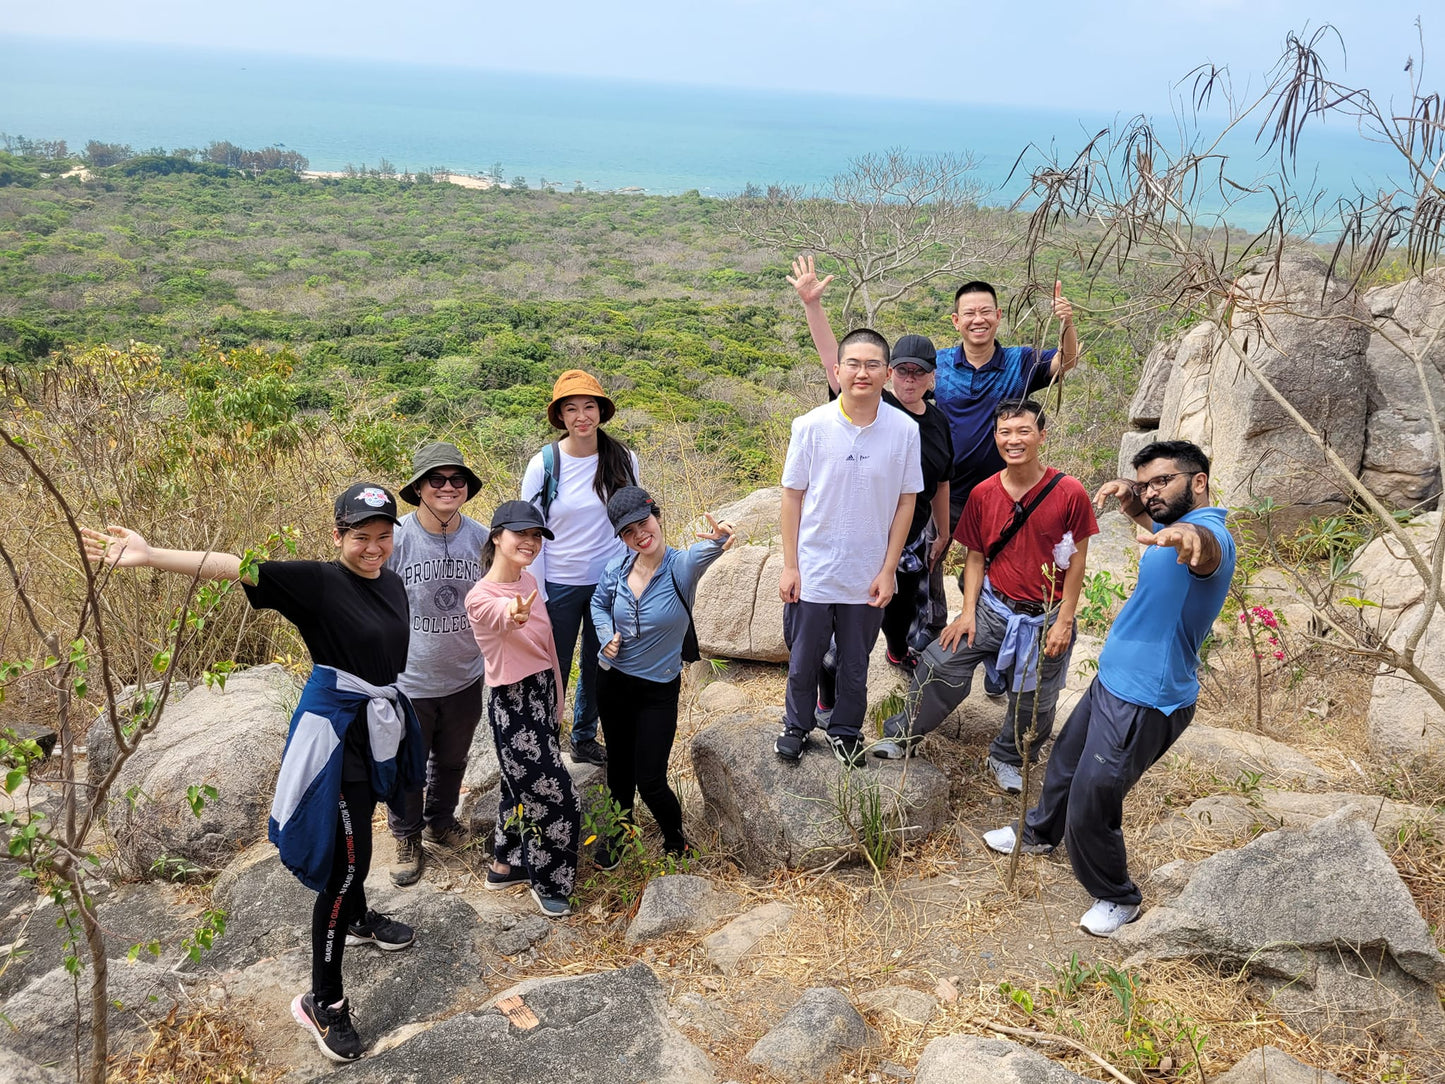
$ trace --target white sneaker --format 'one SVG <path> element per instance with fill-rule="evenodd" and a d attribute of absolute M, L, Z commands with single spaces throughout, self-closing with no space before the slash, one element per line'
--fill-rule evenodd
<path fill-rule="evenodd" d="M 1017 794 L 1022 792 L 1022 776 L 1019 768 L 1001 761 L 991 755 L 986 763 L 998 787 L 1008 794 Z"/>
<path fill-rule="evenodd" d="M 1016 836 L 1014 827 L 1010 825 L 984 833 L 982 838 L 988 848 L 998 853 L 1006 855 L 1013 853 Z M 1053 846 L 1045 843 L 1033 844 L 1024 842 L 1020 848 L 1021 853 L 1035 855 L 1049 854 L 1054 850 Z"/>
<path fill-rule="evenodd" d="M 1111 936 L 1124 925 L 1134 921 L 1140 916 L 1141 910 L 1140 905 L 1125 905 L 1102 900 L 1095 900 L 1094 904 L 1081 918 L 1079 922 L 1080 927 L 1090 934 L 1102 937 Z"/>

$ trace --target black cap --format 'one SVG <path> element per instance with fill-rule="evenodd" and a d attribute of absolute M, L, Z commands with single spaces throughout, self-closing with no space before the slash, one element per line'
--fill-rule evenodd
<path fill-rule="evenodd" d="M 384 487 L 375 483 L 361 482 L 353 485 L 336 498 L 334 506 L 336 527 L 353 527 L 372 518 L 383 518 L 397 524 L 397 503 L 392 494 Z"/>
<path fill-rule="evenodd" d="M 616 491 L 608 501 L 607 510 L 611 524 L 618 535 L 629 525 L 640 522 L 657 513 L 658 509 L 652 497 L 643 488 L 636 486 L 626 486 Z"/>
<path fill-rule="evenodd" d="M 507 529 L 521 531 L 540 528 L 544 538 L 551 540 L 555 538 L 554 534 L 547 528 L 545 519 L 539 509 L 531 501 L 513 500 L 504 503 L 497 508 L 492 518 L 490 526 L 492 530 Z"/>
<path fill-rule="evenodd" d="M 931 340 L 921 335 L 911 334 L 900 337 L 893 349 L 891 365 L 894 369 L 902 364 L 913 364 L 928 372 L 934 371 L 936 366 L 936 352 Z"/>

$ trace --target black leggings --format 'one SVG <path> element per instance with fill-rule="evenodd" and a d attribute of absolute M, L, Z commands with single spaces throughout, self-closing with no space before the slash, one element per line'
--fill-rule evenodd
<path fill-rule="evenodd" d="M 366 911 L 364 883 L 369 871 L 372 852 L 372 818 L 376 799 L 368 781 L 343 783 L 339 797 L 335 845 L 331 871 L 325 890 L 318 894 L 312 917 L 312 989 L 316 1002 L 332 1006 L 344 997 L 341 973 L 347 926 L 364 918 Z"/>
<path fill-rule="evenodd" d="M 680 684 L 680 677 L 664 683 L 627 675 L 615 669 L 603 669 L 597 674 L 600 719 L 607 745 L 607 779 L 610 795 L 630 818 L 636 791 L 647 805 L 662 832 L 666 849 L 678 853 L 685 846 L 680 803 L 667 781 L 668 763 L 676 732 Z"/>

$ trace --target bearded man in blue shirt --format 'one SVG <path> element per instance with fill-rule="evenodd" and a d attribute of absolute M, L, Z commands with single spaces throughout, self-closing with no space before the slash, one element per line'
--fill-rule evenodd
<path fill-rule="evenodd" d="M 1121 512 L 1143 529 L 1138 540 L 1147 547 L 1140 559 L 1136 588 L 1112 624 L 1099 659 L 1098 674 L 1060 732 L 1047 765 L 1039 804 L 1025 816 L 1021 848 L 1024 853 L 1045 854 L 1066 841 L 1073 873 L 1095 901 L 1079 922 L 1085 932 L 1107 937 L 1139 916 L 1142 895 L 1128 874 L 1122 823 L 1123 798 L 1145 771 L 1169 749 L 1193 719 L 1198 695 L 1199 649 L 1224 605 L 1235 565 L 1236 546 L 1225 526 L 1226 509 L 1209 505 L 1209 458 L 1195 445 L 1183 440 L 1147 444 L 1131 461 L 1138 477 L 1107 482 L 1094 497 L 1100 509 L 1110 496 L 1118 499 Z M 1008 826 L 985 833 L 983 839 L 992 850 L 1007 854 L 1015 848 L 1016 826 Z"/>

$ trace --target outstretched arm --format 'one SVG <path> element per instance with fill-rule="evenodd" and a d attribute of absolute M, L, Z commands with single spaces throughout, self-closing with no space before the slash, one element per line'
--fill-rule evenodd
<path fill-rule="evenodd" d="M 1154 521 L 1135 491 L 1132 483 L 1124 479 L 1116 479 L 1103 484 L 1096 493 L 1094 499 L 1096 509 L 1102 512 L 1108 497 L 1112 496 L 1118 499 L 1121 513 L 1132 520 L 1136 525 L 1147 530 L 1153 530 Z"/>
<path fill-rule="evenodd" d="M 1177 560 L 1178 564 L 1188 564 L 1194 574 L 1203 577 L 1211 576 L 1220 566 L 1222 559 L 1222 548 L 1213 531 L 1192 523 L 1176 523 L 1165 527 L 1156 532 L 1144 531 L 1138 537 L 1139 542 L 1146 545 L 1175 548 L 1178 554 Z"/>
<path fill-rule="evenodd" d="M 1050 376 L 1054 378 L 1061 376 L 1071 370 L 1079 360 L 1080 352 L 1076 329 L 1074 324 L 1072 304 L 1062 294 L 1062 283 L 1056 280 L 1053 302 L 1053 314 L 1061 323 L 1060 347 L 1051 364 Z"/>
<path fill-rule="evenodd" d="M 814 346 L 822 363 L 831 389 L 835 392 L 842 390 L 836 372 L 838 353 L 838 342 L 821 304 L 821 297 L 835 276 L 829 275 L 819 281 L 816 273 L 814 256 L 797 256 L 793 262 L 793 274 L 785 279 L 793 287 L 803 303 L 807 322 Z"/>
<path fill-rule="evenodd" d="M 212 580 L 240 580 L 241 558 L 232 554 L 208 551 L 163 549 L 150 546 L 139 533 L 117 525 L 108 525 L 104 533 L 88 528 L 81 528 L 88 560 L 105 567 L 147 567 Z"/>

